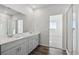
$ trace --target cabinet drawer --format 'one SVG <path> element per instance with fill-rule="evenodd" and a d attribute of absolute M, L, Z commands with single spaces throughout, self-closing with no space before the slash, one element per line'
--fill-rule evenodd
<path fill-rule="evenodd" d="M 1 55 L 16 55 L 17 53 L 17 51 L 18 47 L 15 47 L 13 48 L 1 53 Z"/>
<path fill-rule="evenodd" d="M 33 49 L 33 39 L 31 38 L 29 38 L 29 54 Z"/>
<path fill-rule="evenodd" d="M 15 47 L 12 48 L 1 53 L 3 55 L 27 55 L 28 53 L 26 49 L 26 43 L 24 42 L 20 44 Z"/>
<path fill-rule="evenodd" d="M 12 41 L 14 42 L 7 43 L 1 46 L 1 51 L 2 53 L 5 52 L 5 51 L 17 46 L 18 45 L 25 41 L 26 40 L 18 40 L 16 41 Z"/>

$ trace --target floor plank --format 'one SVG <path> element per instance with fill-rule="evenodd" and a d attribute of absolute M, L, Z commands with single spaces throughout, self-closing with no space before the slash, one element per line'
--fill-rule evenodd
<path fill-rule="evenodd" d="M 68 54 L 64 51 L 59 49 L 53 48 L 49 48 L 45 46 L 40 46 L 42 45 L 39 46 L 30 53 L 29 55 L 66 55 Z"/>

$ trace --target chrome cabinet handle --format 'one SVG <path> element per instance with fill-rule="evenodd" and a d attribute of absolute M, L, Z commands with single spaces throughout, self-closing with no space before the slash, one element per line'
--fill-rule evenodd
<path fill-rule="evenodd" d="M 17 48 L 17 52 L 19 52 L 19 48 Z"/>
<path fill-rule="evenodd" d="M 16 49 L 16 54 L 19 55 L 17 54 L 21 52 L 21 47 L 20 47 Z"/>
<path fill-rule="evenodd" d="M 19 51 L 21 51 L 21 47 L 20 46 Z"/>
<path fill-rule="evenodd" d="M 17 48 L 18 53 L 20 50 L 21 52 L 21 47 Z"/>

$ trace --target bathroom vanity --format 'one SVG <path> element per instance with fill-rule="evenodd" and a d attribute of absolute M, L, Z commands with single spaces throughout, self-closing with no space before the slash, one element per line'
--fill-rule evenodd
<path fill-rule="evenodd" d="M 40 37 L 39 38 L 40 33 L 35 32 L 33 33 L 27 33 L 17 34 L 12 37 L 0 37 L 0 54 L 3 55 L 27 55 L 32 51 L 39 45 L 39 41 Z"/>

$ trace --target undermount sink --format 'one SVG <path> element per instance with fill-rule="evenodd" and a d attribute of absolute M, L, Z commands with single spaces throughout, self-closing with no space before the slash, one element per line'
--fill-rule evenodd
<path fill-rule="evenodd" d="M 27 33 L 22 33 L 11 36 L 9 37 L 13 38 L 11 37 L 19 39 L 26 37 L 31 36 L 35 34 L 35 32 L 25 32 Z"/>
<path fill-rule="evenodd" d="M 17 34 L 11 37 L 13 37 L 19 39 L 19 38 L 23 38 L 24 37 L 32 34 L 32 32 L 25 32 L 27 33 L 23 33 Z"/>

